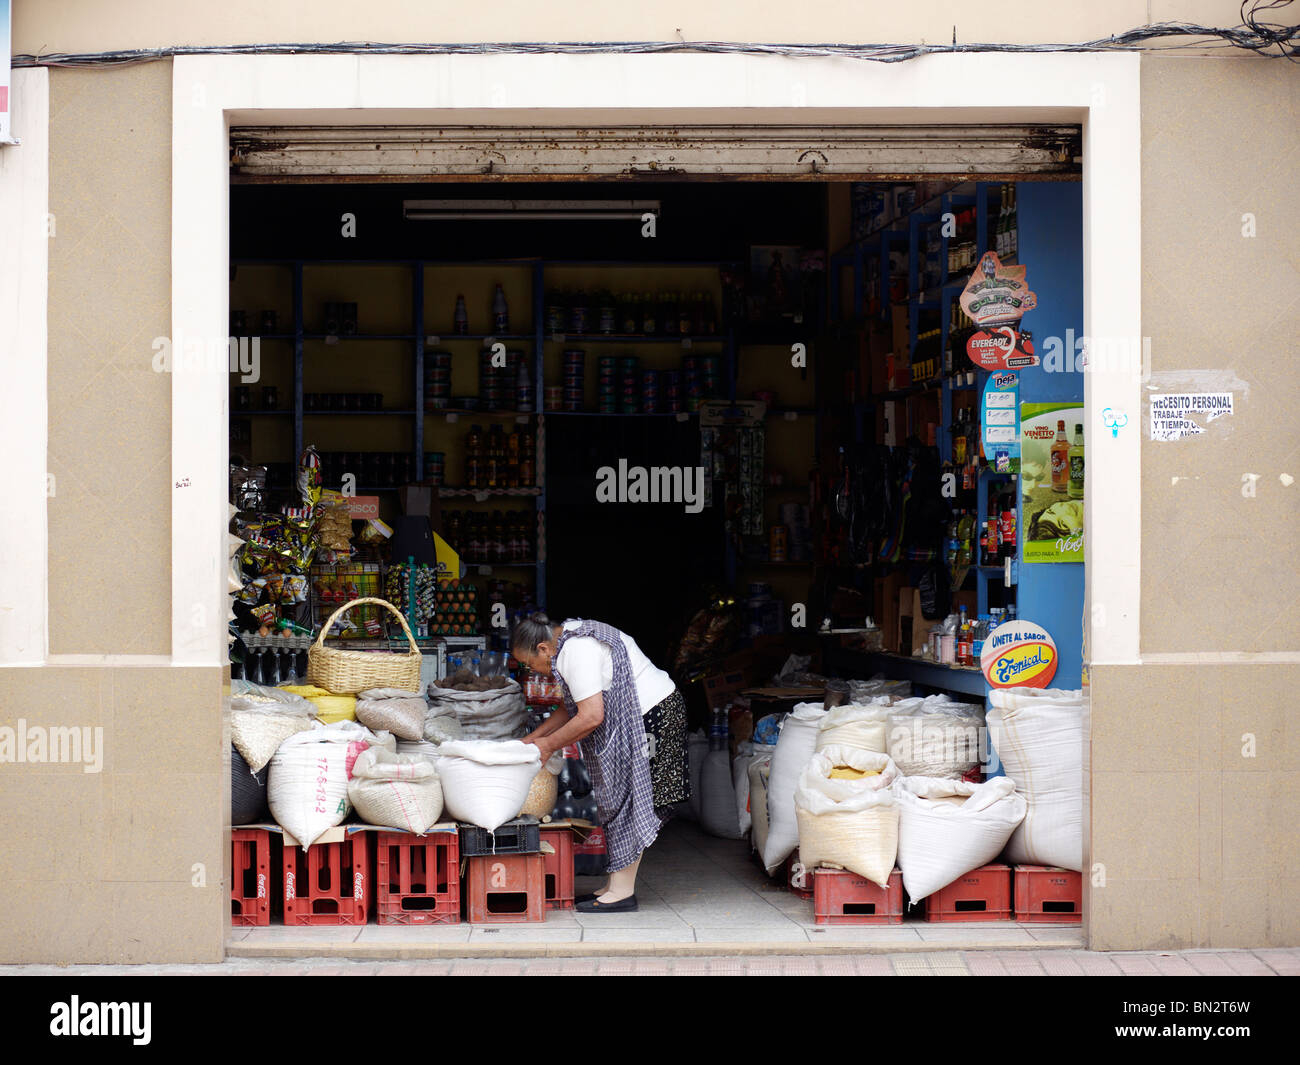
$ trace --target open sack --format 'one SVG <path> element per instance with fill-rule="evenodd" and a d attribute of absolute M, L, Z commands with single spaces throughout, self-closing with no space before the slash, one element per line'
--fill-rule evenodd
<path fill-rule="evenodd" d="M 832 746 L 813 754 L 799 778 L 793 798 L 798 818 L 800 859 L 808 871 L 823 863 L 841 866 L 885 888 L 894 866 L 898 850 L 899 809 L 893 786 L 899 774 L 889 756 L 846 746 Z"/>
<path fill-rule="evenodd" d="M 533 781 L 542 766 L 539 749 L 534 745 L 516 740 L 461 740 L 441 743 L 436 768 L 442 783 L 445 808 L 454 819 L 493 831 L 502 824 L 515 818 L 523 807 Z"/>

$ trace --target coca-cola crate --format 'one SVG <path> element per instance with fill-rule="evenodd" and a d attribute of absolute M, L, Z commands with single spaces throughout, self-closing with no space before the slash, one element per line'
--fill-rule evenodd
<path fill-rule="evenodd" d="M 883 888 L 847 870 L 834 870 L 818 867 L 814 873 L 814 918 L 816 924 L 897 924 L 903 922 L 903 890 L 901 872 L 896 868 L 890 875 L 887 888 Z"/>
<path fill-rule="evenodd" d="M 812 898 L 814 894 L 814 870 L 807 869 L 803 866 L 797 850 L 788 857 L 783 867 L 783 875 L 787 886 L 790 892 L 802 898 Z"/>
<path fill-rule="evenodd" d="M 397 832 L 376 833 L 376 874 L 375 878 L 376 922 L 381 925 L 455 924 L 460 922 L 460 878 L 459 833 L 452 829 L 432 831 L 423 836 Z"/>
<path fill-rule="evenodd" d="M 543 854 L 524 854 L 468 857 L 464 897 L 464 909 L 468 922 L 478 924 L 497 924 L 542 922 L 545 918 L 545 872 Z"/>
<path fill-rule="evenodd" d="M 540 824 L 536 818 L 522 817 L 502 824 L 493 833 L 477 826 L 460 824 L 460 852 L 462 857 L 490 856 L 494 855 L 536 853 L 540 850 Z"/>
<path fill-rule="evenodd" d="M 370 864 L 367 832 L 358 832 L 336 842 L 317 843 L 306 849 L 286 844 L 284 848 L 284 925 L 361 925 L 367 922 L 370 894 Z"/>
<path fill-rule="evenodd" d="M 231 919 L 232 926 L 264 926 L 270 924 L 271 847 L 270 832 L 264 829 L 239 828 L 231 831 L 232 854 Z"/>
<path fill-rule="evenodd" d="M 550 845 L 554 853 L 543 853 L 545 884 L 545 909 L 550 910 L 565 910 L 573 908 L 575 895 L 574 883 L 575 867 L 573 834 L 570 828 L 543 826 L 541 830 L 541 840 Z"/>
<path fill-rule="evenodd" d="M 1080 872 L 1054 867 L 1031 865 L 1022 865 L 1014 867 L 1014 895 L 1015 921 L 1027 923 L 1082 923 L 1082 878 Z"/>
<path fill-rule="evenodd" d="M 995 863 L 972 870 L 923 900 L 926 921 L 934 923 L 1011 920 L 1013 915 L 1012 900 L 1012 871 L 1010 866 Z"/>
<path fill-rule="evenodd" d="M 607 864 L 607 856 L 604 826 L 595 826 L 584 839 L 574 844 L 575 874 L 598 876 L 605 872 Z"/>

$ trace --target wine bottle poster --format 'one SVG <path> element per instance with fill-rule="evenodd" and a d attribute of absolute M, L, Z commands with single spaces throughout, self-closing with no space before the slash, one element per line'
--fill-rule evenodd
<path fill-rule="evenodd" d="M 1084 504 L 1083 481 L 1086 453 L 1084 407 L 1075 403 L 1021 403 L 1021 462 L 1020 466 L 1022 554 L 1024 563 L 1084 562 Z"/>

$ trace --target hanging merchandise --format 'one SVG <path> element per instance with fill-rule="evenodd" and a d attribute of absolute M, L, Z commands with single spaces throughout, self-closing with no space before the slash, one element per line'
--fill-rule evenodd
<path fill-rule="evenodd" d="M 896 792 L 899 808 L 898 862 L 909 899 L 915 904 L 971 871 L 994 861 L 1025 816 L 1027 805 L 1024 796 L 1016 793 L 1014 781 L 1002 776 L 983 784 L 918 776 L 901 777 Z"/>
<path fill-rule="evenodd" d="M 516 741 L 462 740 L 442 744 L 436 770 L 442 782 L 446 811 L 456 819 L 491 831 L 517 816 L 527 797 L 534 778 L 542 766 L 537 746 Z"/>
<path fill-rule="evenodd" d="M 831 746 L 813 754 L 800 776 L 794 796 L 798 819 L 800 860 L 809 871 L 823 863 L 836 864 L 885 888 L 894 868 L 898 849 L 899 810 L 893 787 L 899 773 L 889 756 L 849 747 Z"/>
<path fill-rule="evenodd" d="M 1026 816 L 1009 840 L 1005 858 L 1015 864 L 1036 864 L 1082 871 L 1083 690 L 1016 688 L 991 691 L 987 718 L 990 739 L 1005 770 L 1027 801 Z"/>
<path fill-rule="evenodd" d="M 794 805 L 794 795 L 801 774 L 815 750 L 820 723 L 827 713 L 822 703 L 800 703 L 785 717 L 773 757 L 768 789 L 768 833 L 762 859 L 770 877 L 799 844 L 799 828 Z"/>
<path fill-rule="evenodd" d="M 421 835 L 437 823 L 443 808 L 442 788 L 433 763 L 420 755 L 391 753 L 381 748 L 372 747 L 363 751 L 355 758 L 347 788 L 348 800 L 365 823 Z"/>
<path fill-rule="evenodd" d="M 983 452 L 990 469 L 995 473 L 1016 473 L 1020 470 L 1021 438 L 1019 391 L 1019 374 L 1011 371 L 990 374 L 984 388 L 981 405 L 981 435 Z"/>
<path fill-rule="evenodd" d="M 1022 403 L 1020 409 L 1022 448 L 1021 480 L 1023 527 L 1023 558 L 1025 563 L 1084 562 L 1084 505 L 1082 480 L 1084 457 L 1084 408 L 1074 403 Z M 1078 471 L 1077 482 L 1072 485 L 1071 474 L 1072 464 Z M 1074 437 L 1067 436 L 1067 426 L 1074 426 Z"/>

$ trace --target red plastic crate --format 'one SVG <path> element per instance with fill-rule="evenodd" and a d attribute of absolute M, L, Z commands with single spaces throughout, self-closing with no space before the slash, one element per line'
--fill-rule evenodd
<path fill-rule="evenodd" d="M 1014 868 L 1014 900 L 1016 921 L 1028 923 L 1082 923 L 1082 878 L 1080 872 L 1053 867 L 1027 865 Z"/>
<path fill-rule="evenodd" d="M 565 910 L 573 908 L 575 895 L 574 881 L 575 869 L 573 832 L 568 828 L 551 828 L 543 825 L 540 838 L 554 848 L 555 854 L 543 854 L 545 883 L 545 909 L 550 910 Z"/>
<path fill-rule="evenodd" d="M 397 832 L 376 832 L 376 875 L 375 879 L 376 923 L 382 925 L 451 924 L 460 922 L 460 880 L 459 833 L 454 829 L 421 835 Z"/>
<path fill-rule="evenodd" d="M 1011 866 L 994 863 L 972 870 L 923 900 L 926 921 L 934 923 L 1013 920 Z"/>
<path fill-rule="evenodd" d="M 367 837 L 372 833 L 360 832 L 334 843 L 316 844 L 304 851 L 299 847 L 284 847 L 284 925 L 357 925 L 366 924 L 370 894 L 370 867 Z"/>
<path fill-rule="evenodd" d="M 814 894 L 813 874 L 814 870 L 805 869 L 802 874 L 802 883 L 796 882 L 796 876 L 794 866 L 800 862 L 797 849 L 786 861 L 783 867 L 783 876 L 787 887 L 790 892 L 802 898 L 812 898 Z"/>
<path fill-rule="evenodd" d="M 465 879 L 464 908 L 469 923 L 499 924 L 541 922 L 545 920 L 545 866 L 543 854 L 526 854 L 472 857 L 467 859 L 468 871 Z"/>
<path fill-rule="evenodd" d="M 261 829 L 233 829 L 231 836 L 232 845 L 231 920 L 232 926 L 264 926 L 270 924 L 271 843 L 269 830 Z"/>
<path fill-rule="evenodd" d="M 851 872 L 818 867 L 814 874 L 814 917 L 817 924 L 897 924 L 903 922 L 903 890 L 901 873 L 897 868 L 890 874 L 887 890 Z"/>

